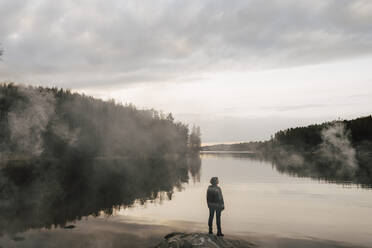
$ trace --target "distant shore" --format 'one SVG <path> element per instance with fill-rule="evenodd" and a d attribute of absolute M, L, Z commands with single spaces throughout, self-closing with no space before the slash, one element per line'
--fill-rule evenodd
<path fill-rule="evenodd" d="M 201 154 L 222 154 L 220 153 L 227 154 L 236 154 L 234 153 L 241 154 L 253 154 L 256 152 L 252 151 L 228 151 L 220 150 L 222 151 L 216 150 L 207 150 L 203 151 L 200 151 Z"/>

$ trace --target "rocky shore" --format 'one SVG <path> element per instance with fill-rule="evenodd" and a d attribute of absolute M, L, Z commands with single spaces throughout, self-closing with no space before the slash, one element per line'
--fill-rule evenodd
<path fill-rule="evenodd" d="M 257 247 L 252 243 L 245 241 L 239 240 L 235 240 L 223 237 L 218 237 L 215 235 L 211 235 L 203 233 L 180 233 L 174 232 L 176 233 L 171 233 L 165 236 L 162 242 L 155 247 L 158 248 L 190 248 L 194 247 L 203 248 L 248 248 Z"/>

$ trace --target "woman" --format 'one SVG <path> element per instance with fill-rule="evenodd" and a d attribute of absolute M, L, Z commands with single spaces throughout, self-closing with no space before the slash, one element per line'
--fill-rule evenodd
<path fill-rule="evenodd" d="M 207 202 L 209 210 L 209 218 L 208 222 L 209 230 L 209 234 L 213 234 L 213 230 L 212 225 L 213 223 L 214 213 L 216 213 L 217 231 L 217 236 L 225 236 L 222 234 L 221 227 L 221 221 L 220 219 L 221 215 L 221 211 L 224 210 L 224 202 L 221 189 L 218 185 L 219 181 L 218 182 L 218 177 L 212 177 L 210 181 L 211 185 L 208 187 L 207 194 Z"/>

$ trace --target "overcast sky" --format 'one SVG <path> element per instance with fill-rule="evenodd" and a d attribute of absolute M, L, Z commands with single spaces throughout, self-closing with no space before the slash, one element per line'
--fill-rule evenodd
<path fill-rule="evenodd" d="M 9 81 L 37 85 L 64 87 L 105 99 L 113 98 L 121 102 L 132 102 L 140 108 L 153 108 L 174 113 L 177 120 L 201 125 L 204 143 L 264 140 L 279 129 L 342 118 L 351 118 L 372 114 L 372 0 L 202 0 L 159 0 L 155 1 L 89 0 L 44 1 L 38 0 L 0 0 L 0 45 L 4 51 L 0 65 L 0 81 Z"/>

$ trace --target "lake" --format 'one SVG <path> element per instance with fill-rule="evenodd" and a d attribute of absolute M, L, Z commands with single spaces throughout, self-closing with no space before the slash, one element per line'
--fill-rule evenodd
<path fill-rule="evenodd" d="M 260 161 L 247 157 L 222 156 L 214 154 L 201 154 L 202 164 L 200 175 L 200 182 L 190 182 L 183 191 L 176 193 L 172 201 L 165 201 L 161 204 L 149 204 L 145 207 L 139 207 L 128 210 L 122 211 L 119 214 L 145 218 L 158 222 L 164 222 L 168 220 L 185 220 L 194 222 L 207 228 L 208 209 L 206 205 L 206 191 L 211 176 L 218 176 L 223 193 L 226 207 L 222 214 L 222 226 L 225 233 L 245 234 L 250 233 L 271 234 L 289 237 L 307 237 L 345 242 L 362 245 L 372 246 L 372 191 L 353 185 L 332 184 L 322 181 L 306 178 L 300 178 L 280 173 L 268 162 Z"/>
<path fill-rule="evenodd" d="M 244 237 L 274 237 L 292 239 L 298 239 L 336 243 L 352 246 L 361 246 L 372 247 L 372 190 L 353 184 L 336 184 L 314 179 L 296 177 L 277 171 L 274 165 L 269 162 L 252 158 L 249 154 L 239 156 L 226 154 L 201 154 L 201 169 L 191 177 L 189 183 L 183 183 L 182 188 L 174 191 L 171 201 L 164 196 L 155 200 L 149 200 L 142 205 L 139 201 L 129 208 L 116 208 L 112 216 L 90 217 L 77 221 L 71 221 L 77 228 L 70 230 L 58 228 L 49 230 L 43 229 L 32 229 L 20 234 L 23 240 L 16 242 L 14 238 L 4 237 L 0 240 L 0 246 L 7 247 L 6 244 L 12 244 L 16 247 L 34 247 L 35 242 L 53 243 L 56 248 L 59 241 L 64 245 L 74 246 L 79 238 L 91 240 L 94 235 L 95 247 L 114 247 L 119 237 L 125 237 L 129 233 L 137 238 L 155 239 L 173 230 L 190 231 L 207 231 L 208 209 L 206 203 L 206 192 L 211 176 L 218 176 L 224 197 L 226 209 L 222 212 L 222 229 L 225 234 Z M 100 241 L 97 234 L 102 232 L 115 233 L 115 241 Z M 128 235 L 128 240 L 134 237 Z"/>

